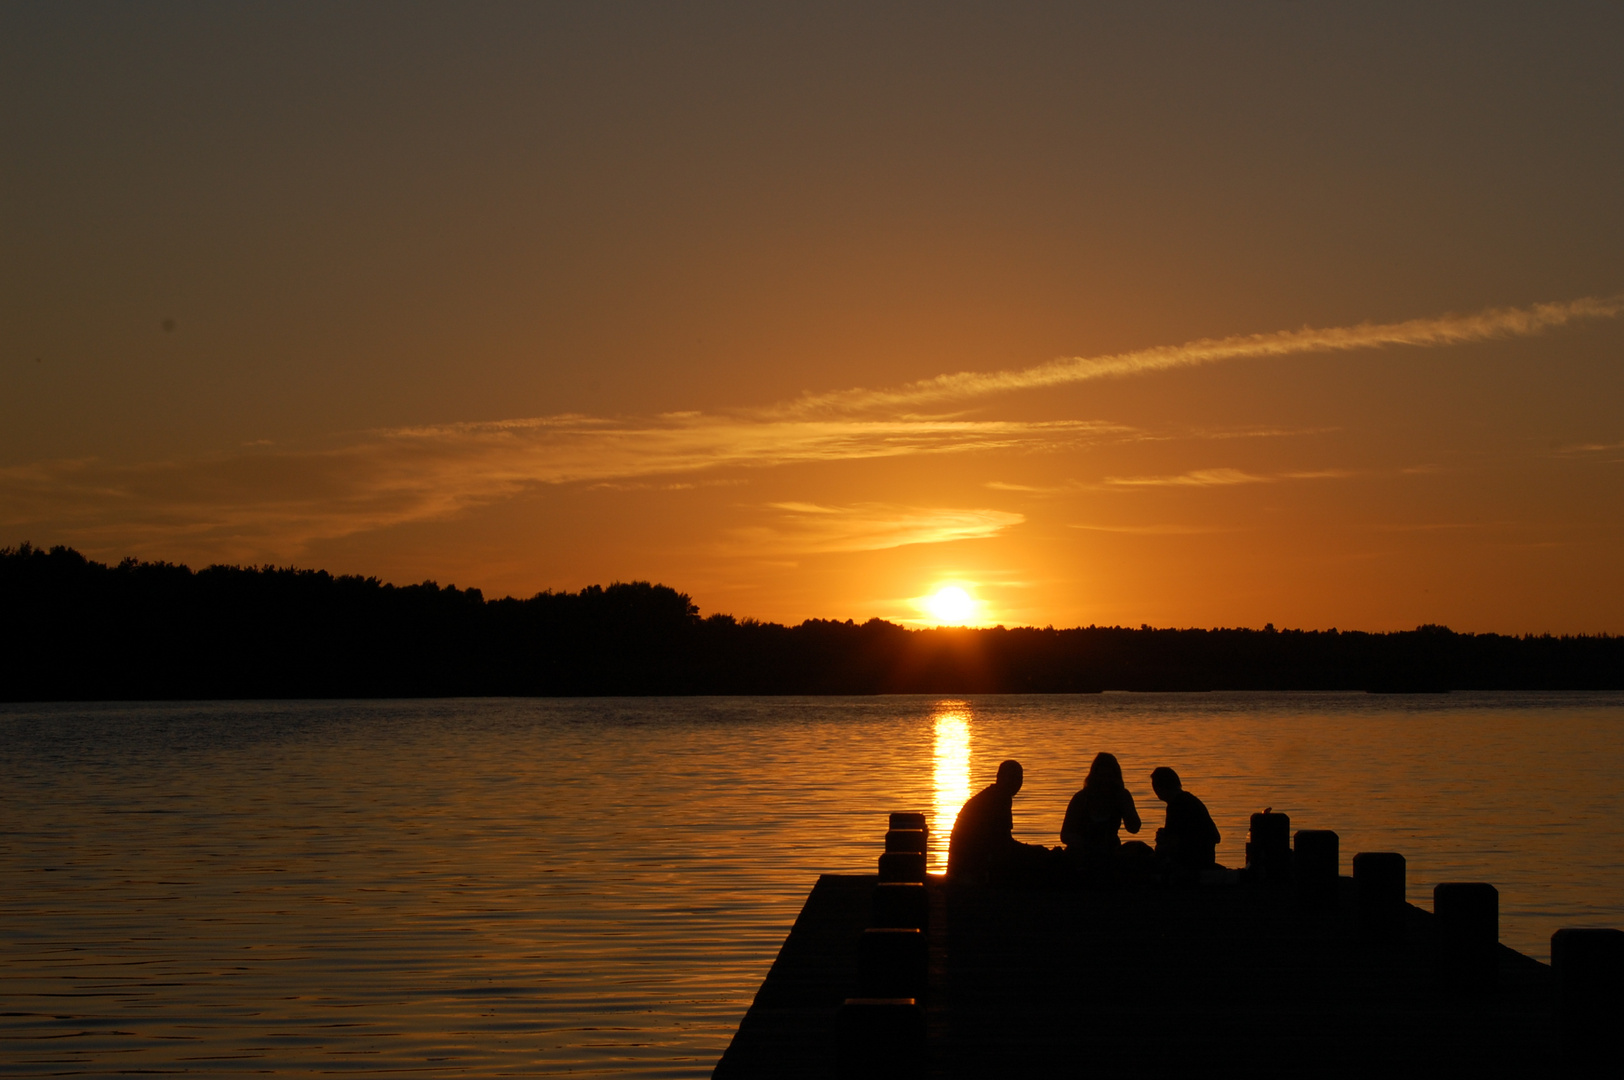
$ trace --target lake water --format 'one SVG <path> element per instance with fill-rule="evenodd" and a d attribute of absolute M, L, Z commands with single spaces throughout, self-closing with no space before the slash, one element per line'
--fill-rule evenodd
<path fill-rule="evenodd" d="M 29 1076 L 146 1071 L 688 1077 L 709 1075 L 819 872 L 872 870 L 890 810 L 925 809 L 942 840 L 960 803 L 1008 756 L 1025 762 L 1028 782 L 1016 804 L 1018 836 L 1053 846 L 1064 807 L 1098 749 L 1118 754 L 1151 833 L 1161 817 L 1147 773 L 1169 763 L 1207 803 L 1224 835 L 1219 861 L 1240 866 L 1248 814 L 1267 805 L 1291 814 L 1293 826 L 1338 830 L 1345 874 L 1357 850 L 1400 850 L 1409 860 L 1410 900 L 1428 907 L 1434 882 L 1483 879 L 1500 887 L 1502 940 L 1542 959 L 1559 925 L 1624 925 L 1624 695 L 1461 694 L 1423 698 L 1314 694 L 1106 695 L 1080 697 L 522 700 L 0 706 L 0 1075 Z"/>

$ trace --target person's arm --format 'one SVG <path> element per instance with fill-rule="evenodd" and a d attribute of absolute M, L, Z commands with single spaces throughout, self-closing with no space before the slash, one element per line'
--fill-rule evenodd
<path fill-rule="evenodd" d="M 1124 824 L 1129 834 L 1136 834 L 1140 831 L 1142 824 L 1131 793 L 1124 786 L 1122 790 L 1121 811 Z"/>

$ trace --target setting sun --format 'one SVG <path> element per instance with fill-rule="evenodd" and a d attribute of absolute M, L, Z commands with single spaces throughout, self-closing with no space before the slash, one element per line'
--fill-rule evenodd
<path fill-rule="evenodd" d="M 934 594 L 923 599 L 921 606 L 929 615 L 945 625 L 965 625 L 972 622 L 980 604 L 962 587 L 951 585 L 941 586 Z"/>

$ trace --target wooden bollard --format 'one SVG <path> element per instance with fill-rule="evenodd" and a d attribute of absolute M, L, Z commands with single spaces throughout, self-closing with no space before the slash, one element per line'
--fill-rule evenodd
<path fill-rule="evenodd" d="M 883 882 L 875 886 L 872 899 L 871 926 L 885 928 L 910 928 L 924 930 L 928 928 L 929 914 L 928 898 L 925 884 L 916 882 Z"/>
<path fill-rule="evenodd" d="M 880 882 L 924 882 L 926 877 L 926 855 L 922 852 L 888 851 L 880 856 L 878 866 Z"/>
<path fill-rule="evenodd" d="M 1357 900 L 1360 934 L 1370 940 L 1388 942 L 1402 940 L 1406 905 L 1406 860 L 1401 854 L 1390 852 L 1362 852 L 1354 855 L 1352 863 Z"/>
<path fill-rule="evenodd" d="M 928 971 L 928 949 L 924 932 L 915 928 L 870 928 L 863 931 L 859 953 L 859 992 L 862 997 L 922 999 L 925 995 Z"/>
<path fill-rule="evenodd" d="M 1552 934 L 1550 955 L 1559 986 L 1563 1073 L 1576 1076 L 1601 1076 L 1618 1067 L 1624 1047 L 1619 1020 L 1624 1011 L 1624 931 L 1613 929 L 1563 928 Z"/>
<path fill-rule="evenodd" d="M 926 852 L 927 836 L 925 830 L 903 829 L 892 829 L 885 834 L 885 851 L 890 852 L 914 852 L 922 854 Z"/>
<path fill-rule="evenodd" d="M 1435 956 L 1439 971 L 1446 982 L 1462 989 L 1482 991 L 1492 989 L 1498 978 L 1498 890 L 1490 884 L 1478 882 L 1439 883 L 1434 889 Z"/>
<path fill-rule="evenodd" d="M 1338 833 L 1328 830 L 1305 830 L 1297 831 L 1294 840 L 1293 865 L 1297 899 L 1300 906 L 1315 910 L 1335 908 L 1337 900 L 1340 861 Z"/>
<path fill-rule="evenodd" d="M 1246 869 L 1251 880 L 1263 882 L 1280 882 L 1289 878 L 1291 859 L 1290 836 L 1290 819 L 1288 815 L 1267 810 L 1251 815 L 1249 837 L 1245 847 Z"/>
<path fill-rule="evenodd" d="M 923 1012 L 914 998 L 858 997 L 845 999 L 838 1018 L 840 1073 L 842 1077 L 886 1079 L 923 1077 L 925 1068 L 925 1025 Z"/>
<path fill-rule="evenodd" d="M 928 831 L 927 819 L 925 813 L 907 812 L 894 812 L 889 815 L 888 828 L 893 830 L 904 829 L 915 829 Z"/>

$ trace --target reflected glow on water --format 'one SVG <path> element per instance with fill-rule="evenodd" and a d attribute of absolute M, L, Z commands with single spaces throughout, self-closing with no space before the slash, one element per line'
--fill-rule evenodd
<path fill-rule="evenodd" d="M 968 703 L 960 701 L 943 701 L 936 705 L 932 722 L 934 739 L 931 835 L 928 868 L 932 873 L 944 873 L 946 869 L 947 842 L 959 810 L 972 793 L 970 785 L 970 755 L 971 751 L 970 710 Z"/>

